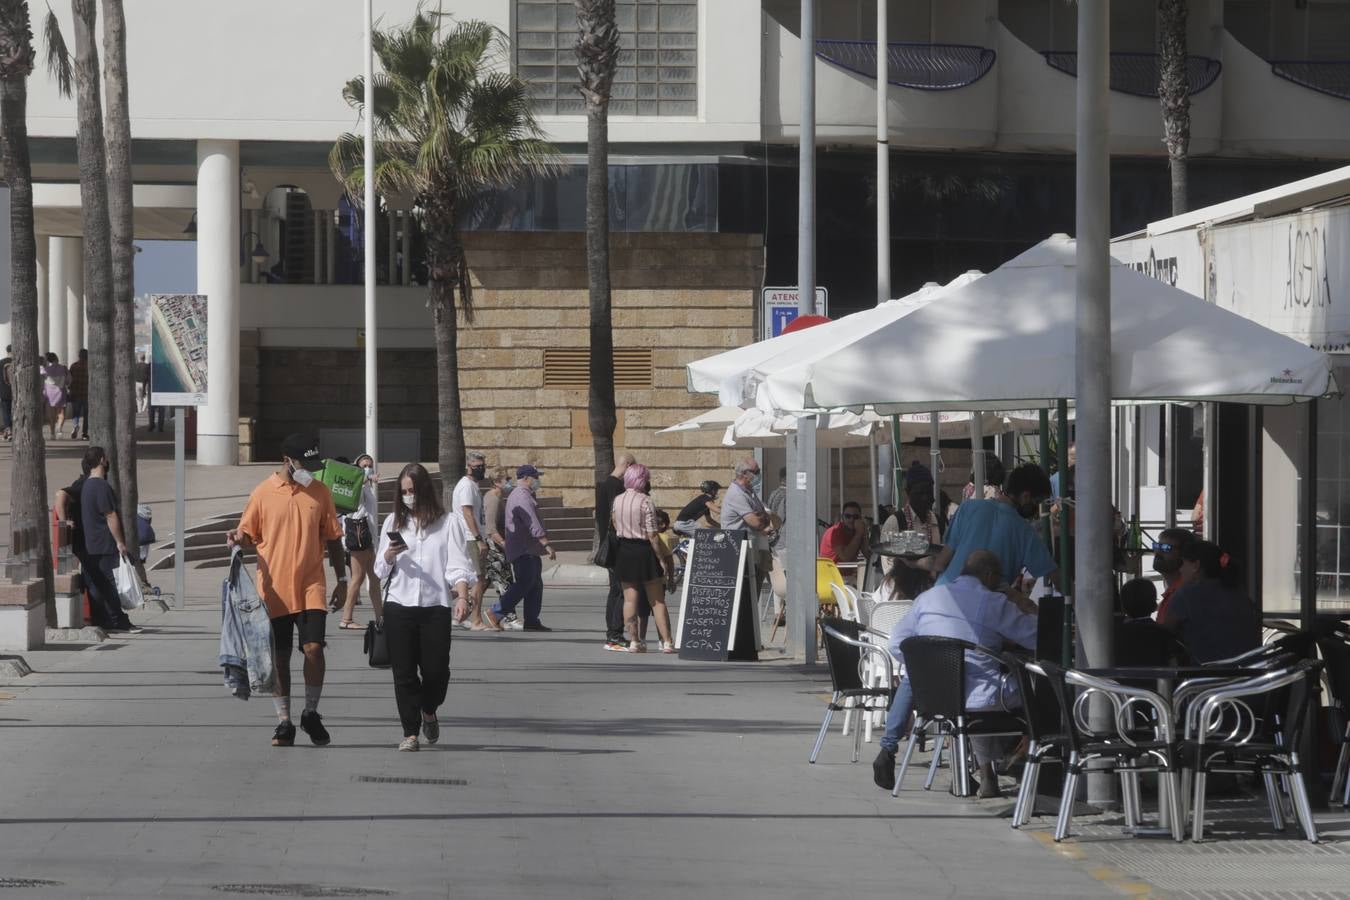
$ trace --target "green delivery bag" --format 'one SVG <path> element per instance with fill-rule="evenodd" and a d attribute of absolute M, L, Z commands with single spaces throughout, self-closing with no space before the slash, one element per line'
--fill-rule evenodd
<path fill-rule="evenodd" d="M 323 469 L 315 475 L 319 480 L 328 487 L 333 498 L 336 509 L 343 513 L 355 511 L 360 504 L 360 498 L 364 475 L 363 470 L 355 466 L 342 463 L 332 459 L 325 459 Z"/>

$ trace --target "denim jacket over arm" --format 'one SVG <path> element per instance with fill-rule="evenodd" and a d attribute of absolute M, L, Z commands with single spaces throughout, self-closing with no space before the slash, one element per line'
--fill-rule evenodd
<path fill-rule="evenodd" d="M 228 574 L 222 585 L 222 616 L 219 663 L 223 670 L 225 685 L 234 696 L 247 700 L 252 693 L 271 694 L 275 689 L 275 676 L 271 621 L 252 578 L 244 570 L 242 548 L 235 547 Z"/>

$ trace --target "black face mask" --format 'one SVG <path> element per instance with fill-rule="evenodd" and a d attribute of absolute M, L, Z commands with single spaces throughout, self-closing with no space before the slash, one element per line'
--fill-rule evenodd
<path fill-rule="evenodd" d="M 1016 508 L 1020 516 L 1027 520 L 1033 520 L 1038 518 L 1040 511 L 1040 503 L 1036 501 L 1032 501 L 1022 504 L 1017 504 Z"/>
<path fill-rule="evenodd" d="M 1153 569 L 1161 574 L 1168 575 L 1173 574 L 1179 571 L 1181 567 L 1181 560 L 1178 558 L 1172 559 L 1162 554 L 1156 554 L 1153 563 Z"/>
<path fill-rule="evenodd" d="M 469 469 L 469 474 L 475 479 L 480 480 L 484 478 L 485 474 L 485 466 L 474 466 Z"/>

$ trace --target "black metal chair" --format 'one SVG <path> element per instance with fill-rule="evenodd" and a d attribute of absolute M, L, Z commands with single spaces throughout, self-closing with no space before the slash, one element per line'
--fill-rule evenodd
<path fill-rule="evenodd" d="M 1276 778 L 1283 782 L 1292 800 L 1294 813 L 1309 843 L 1317 843 L 1319 838 L 1311 810 L 1297 749 L 1306 720 L 1310 692 L 1315 692 L 1323 663 L 1305 659 L 1292 665 L 1259 674 L 1248 679 L 1211 688 L 1195 697 L 1186 711 L 1185 736 L 1178 749 L 1195 775 L 1192 809 L 1192 841 L 1203 840 L 1206 780 L 1210 772 L 1249 773 L 1263 777 L 1272 823 L 1277 831 L 1284 829 L 1283 801 Z"/>
<path fill-rule="evenodd" d="M 809 760 L 813 765 L 817 759 L 835 712 L 847 710 L 846 702 L 851 699 L 857 702 L 855 707 L 865 714 L 866 701 L 880 699 L 889 700 L 893 692 L 892 660 L 886 649 L 861 638 L 862 627 L 860 623 L 833 617 L 820 620 L 824 646 L 832 684 L 832 695 Z M 864 680 L 862 670 L 864 655 L 872 655 L 883 667 L 882 686 L 869 685 Z M 858 762 L 863 729 L 855 726 L 852 762 Z"/>
<path fill-rule="evenodd" d="M 1155 692 L 1060 667 L 1043 660 L 1025 663 L 1028 670 L 1047 681 L 1060 707 L 1063 726 L 1061 753 L 1067 747 L 1064 784 L 1054 835 L 1056 843 L 1068 836 L 1075 794 L 1091 760 L 1099 760 L 1120 776 L 1126 827 L 1133 828 L 1140 824 L 1142 812 L 1138 776 L 1146 771 L 1159 773 L 1160 821 L 1170 827 L 1174 840 L 1183 841 L 1180 770 L 1176 749 L 1177 736 L 1169 703 Z M 1095 694 L 1111 705 L 1110 724 L 1094 727 L 1087 708 Z M 1034 802 L 1035 780 L 1026 789 Z M 1022 822 L 1030 815 L 1024 807 Z"/>
<path fill-rule="evenodd" d="M 1341 744 L 1330 793 L 1332 797 L 1341 796 L 1343 806 L 1350 806 L 1350 778 L 1346 777 L 1350 769 L 1350 647 L 1339 633 L 1331 633 L 1319 639 L 1318 646 L 1325 665 L 1331 695 L 1332 707 L 1340 721 L 1332 737 Z"/>
<path fill-rule="evenodd" d="M 943 749 L 950 738 L 954 743 L 953 763 L 953 792 L 958 796 L 969 796 L 971 792 L 969 768 L 972 756 L 969 742 L 972 737 L 1022 736 L 1026 730 L 1024 717 L 1009 710 L 967 710 L 965 678 L 966 653 L 986 655 L 1004 665 L 1013 673 L 1020 667 L 1020 662 L 1008 655 L 960 639 L 932 636 L 917 636 L 906 639 L 901 645 L 901 651 L 914 695 L 915 721 L 896 783 L 898 789 L 918 741 L 932 729 L 937 739 L 925 789 L 930 789 Z"/>
<path fill-rule="evenodd" d="M 1023 699 L 1023 707 L 1029 741 L 1021 780 L 1012 816 L 1012 827 L 1016 829 L 1028 823 L 1034 810 L 1035 800 L 1042 766 L 1053 761 L 1063 764 L 1067 760 L 1070 750 L 1070 742 L 1060 702 L 1057 696 L 1061 684 L 1051 679 L 1031 660 L 1025 660 L 1017 673 Z"/>

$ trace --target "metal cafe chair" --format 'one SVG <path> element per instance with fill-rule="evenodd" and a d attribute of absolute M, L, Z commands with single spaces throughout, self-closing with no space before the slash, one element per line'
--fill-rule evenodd
<path fill-rule="evenodd" d="M 896 782 L 897 791 L 919 739 L 932 731 L 937 738 L 925 790 L 929 790 L 945 745 L 950 740 L 953 745 L 953 793 L 964 798 L 971 793 L 970 765 L 973 757 L 970 746 L 971 737 L 1020 736 L 1026 731 L 1023 717 L 1005 708 L 1001 710 L 966 710 L 965 668 L 967 652 L 987 655 L 1014 670 L 1019 664 L 1014 658 L 976 644 L 953 638 L 930 636 L 917 636 L 906 639 L 901 645 L 901 651 L 914 694 L 915 721 Z"/>
<path fill-rule="evenodd" d="M 860 705 L 871 699 L 889 699 L 891 695 L 891 658 L 885 649 L 862 639 L 860 623 L 832 617 L 821 620 L 823 639 L 832 685 L 832 694 L 814 746 L 808 762 L 815 763 L 826 736 L 834 713 L 848 709 L 847 702 L 853 700 Z M 872 656 L 885 672 L 885 687 L 871 686 L 864 681 L 862 671 L 864 656 Z M 856 727 L 852 760 L 855 764 L 859 758 L 862 729 Z"/>
<path fill-rule="evenodd" d="M 1277 777 L 1284 782 L 1290 795 L 1294 813 L 1308 842 L 1317 843 L 1319 838 L 1311 810 L 1297 749 L 1307 718 L 1307 702 L 1311 692 L 1315 692 L 1323 663 L 1305 659 L 1292 665 L 1259 674 L 1242 681 L 1214 687 L 1195 697 L 1186 711 L 1185 736 L 1179 750 L 1194 773 L 1194 792 L 1192 806 L 1192 841 L 1203 840 L 1206 783 L 1209 773 L 1220 772 L 1260 774 L 1263 780 L 1273 827 L 1278 831 L 1284 830 L 1284 807 Z"/>

